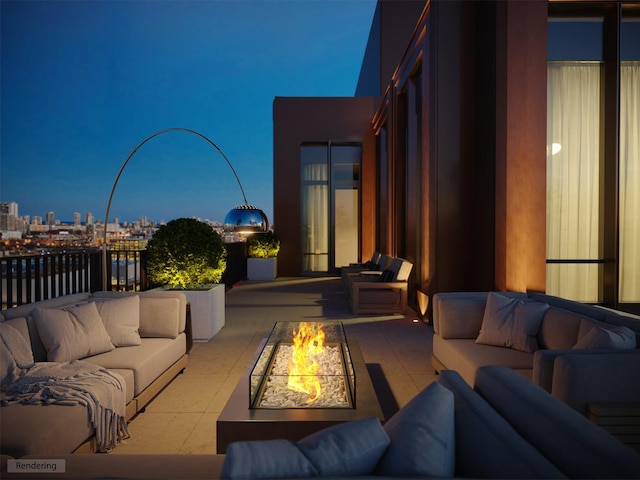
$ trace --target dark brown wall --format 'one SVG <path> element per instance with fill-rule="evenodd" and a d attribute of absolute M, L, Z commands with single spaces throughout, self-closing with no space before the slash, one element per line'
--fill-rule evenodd
<path fill-rule="evenodd" d="M 341 98 L 329 97 L 324 98 L 278 97 L 274 101 L 273 109 L 274 131 L 274 222 L 275 230 L 281 241 L 281 248 L 278 258 L 278 275 L 283 276 L 299 276 L 301 272 L 301 211 L 300 146 L 302 142 L 360 142 L 365 143 L 375 108 L 375 100 L 370 97 Z M 362 209 L 363 224 L 371 215 L 369 202 L 363 202 Z M 370 161 L 363 157 L 363 177 L 368 178 Z"/>
<path fill-rule="evenodd" d="M 495 285 L 498 290 L 544 291 L 546 283 L 546 129 L 547 2 L 538 0 L 513 2 L 497 2 L 496 106 L 496 274 Z"/>
<path fill-rule="evenodd" d="M 544 290 L 546 254 L 546 41 L 547 3 L 542 0 L 512 2 L 439 2 L 432 4 L 433 27 L 431 37 L 434 48 L 428 54 L 435 57 L 435 76 L 429 106 L 433 139 L 430 155 L 433 163 L 435 202 L 435 242 L 428 247 L 435 249 L 432 291 L 479 290 Z"/>
<path fill-rule="evenodd" d="M 392 230 L 403 229 L 409 238 L 417 231 L 421 232 L 420 278 L 415 279 L 415 287 L 429 294 L 445 291 L 486 290 L 544 290 L 546 255 L 546 39 L 547 5 L 544 0 L 515 2 L 467 2 L 457 1 L 431 2 L 402 63 L 391 80 L 387 95 L 380 104 L 375 118 L 387 120 L 387 131 L 398 133 L 395 112 L 401 111 L 397 94 L 404 89 L 406 73 L 421 67 L 423 79 L 422 181 L 421 192 L 414 192 L 415 184 L 409 181 L 409 202 L 422 202 L 421 216 L 407 215 L 405 220 L 393 213 L 389 219 Z M 407 172 L 417 172 L 414 159 L 408 158 Z M 398 138 L 389 138 L 390 151 L 393 156 Z M 393 188 L 388 186 L 376 195 L 393 194 Z"/>

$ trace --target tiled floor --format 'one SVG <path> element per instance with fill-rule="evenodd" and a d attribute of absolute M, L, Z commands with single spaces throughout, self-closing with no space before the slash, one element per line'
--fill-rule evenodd
<path fill-rule="evenodd" d="M 154 453 L 176 453 L 187 454 L 216 452 L 215 426 L 217 418 L 242 374 L 250 363 L 261 340 L 267 336 L 276 321 L 319 320 L 326 319 L 343 321 L 347 337 L 358 341 L 387 417 L 410 400 L 416 393 L 436 379 L 430 363 L 433 328 L 420 321 L 414 322 L 415 314 L 388 316 L 352 316 L 338 278 L 280 278 L 273 282 L 245 282 L 226 292 L 226 322 L 224 328 L 208 342 L 195 344 L 186 369 L 129 424 L 131 438 L 114 450 L 113 454 Z"/>

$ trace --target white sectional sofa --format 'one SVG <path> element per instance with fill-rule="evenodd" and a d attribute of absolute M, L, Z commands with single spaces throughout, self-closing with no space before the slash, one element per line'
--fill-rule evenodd
<path fill-rule="evenodd" d="M 143 409 L 187 364 L 191 341 L 187 315 L 187 303 L 185 295 L 179 292 L 145 292 L 137 293 L 98 292 L 74 294 L 16 307 L 0 312 L 0 321 L 5 329 L 7 325 L 18 331 L 27 342 L 36 366 L 51 366 L 47 362 L 66 364 L 79 361 L 104 368 L 124 385 L 124 416 L 127 421 Z M 3 405 L 0 409 L 1 453 L 17 457 L 29 455 L 54 455 L 97 450 L 94 425 L 89 421 L 87 407 L 80 404 L 69 406 L 57 403 L 41 405 L 8 402 L 5 393 L 13 377 L 3 364 Z M 0 348 L 7 348 L 4 342 L 0 342 Z"/>
<path fill-rule="evenodd" d="M 610 403 L 640 405 L 640 318 L 621 312 L 538 293 L 470 292 L 437 293 L 433 299 L 433 323 L 434 331 L 432 365 L 437 372 L 447 369 L 457 370 L 469 385 L 474 386 L 478 369 L 486 365 L 499 365 L 513 369 L 581 413 L 586 415 L 588 405 Z"/>

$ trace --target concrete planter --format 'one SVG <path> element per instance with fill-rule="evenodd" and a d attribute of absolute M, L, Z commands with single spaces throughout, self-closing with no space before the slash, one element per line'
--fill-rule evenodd
<path fill-rule="evenodd" d="M 190 305 L 193 341 L 198 341 L 205 342 L 211 339 L 225 324 L 225 284 L 215 284 L 210 289 L 196 290 L 178 290 L 184 293 Z M 168 288 L 164 287 L 161 289 L 165 290 Z"/>
<path fill-rule="evenodd" d="M 277 275 L 277 257 L 267 258 L 251 258 L 247 258 L 247 280 L 258 280 L 263 281 L 274 280 Z"/>

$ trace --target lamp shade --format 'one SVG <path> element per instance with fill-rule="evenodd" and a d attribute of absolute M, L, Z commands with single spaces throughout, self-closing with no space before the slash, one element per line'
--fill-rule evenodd
<path fill-rule="evenodd" d="M 266 232 L 269 227 L 267 216 L 262 210 L 255 206 L 249 205 L 239 205 L 228 212 L 224 220 L 224 229 L 228 231 L 234 231 L 238 233 L 251 233 Z"/>

